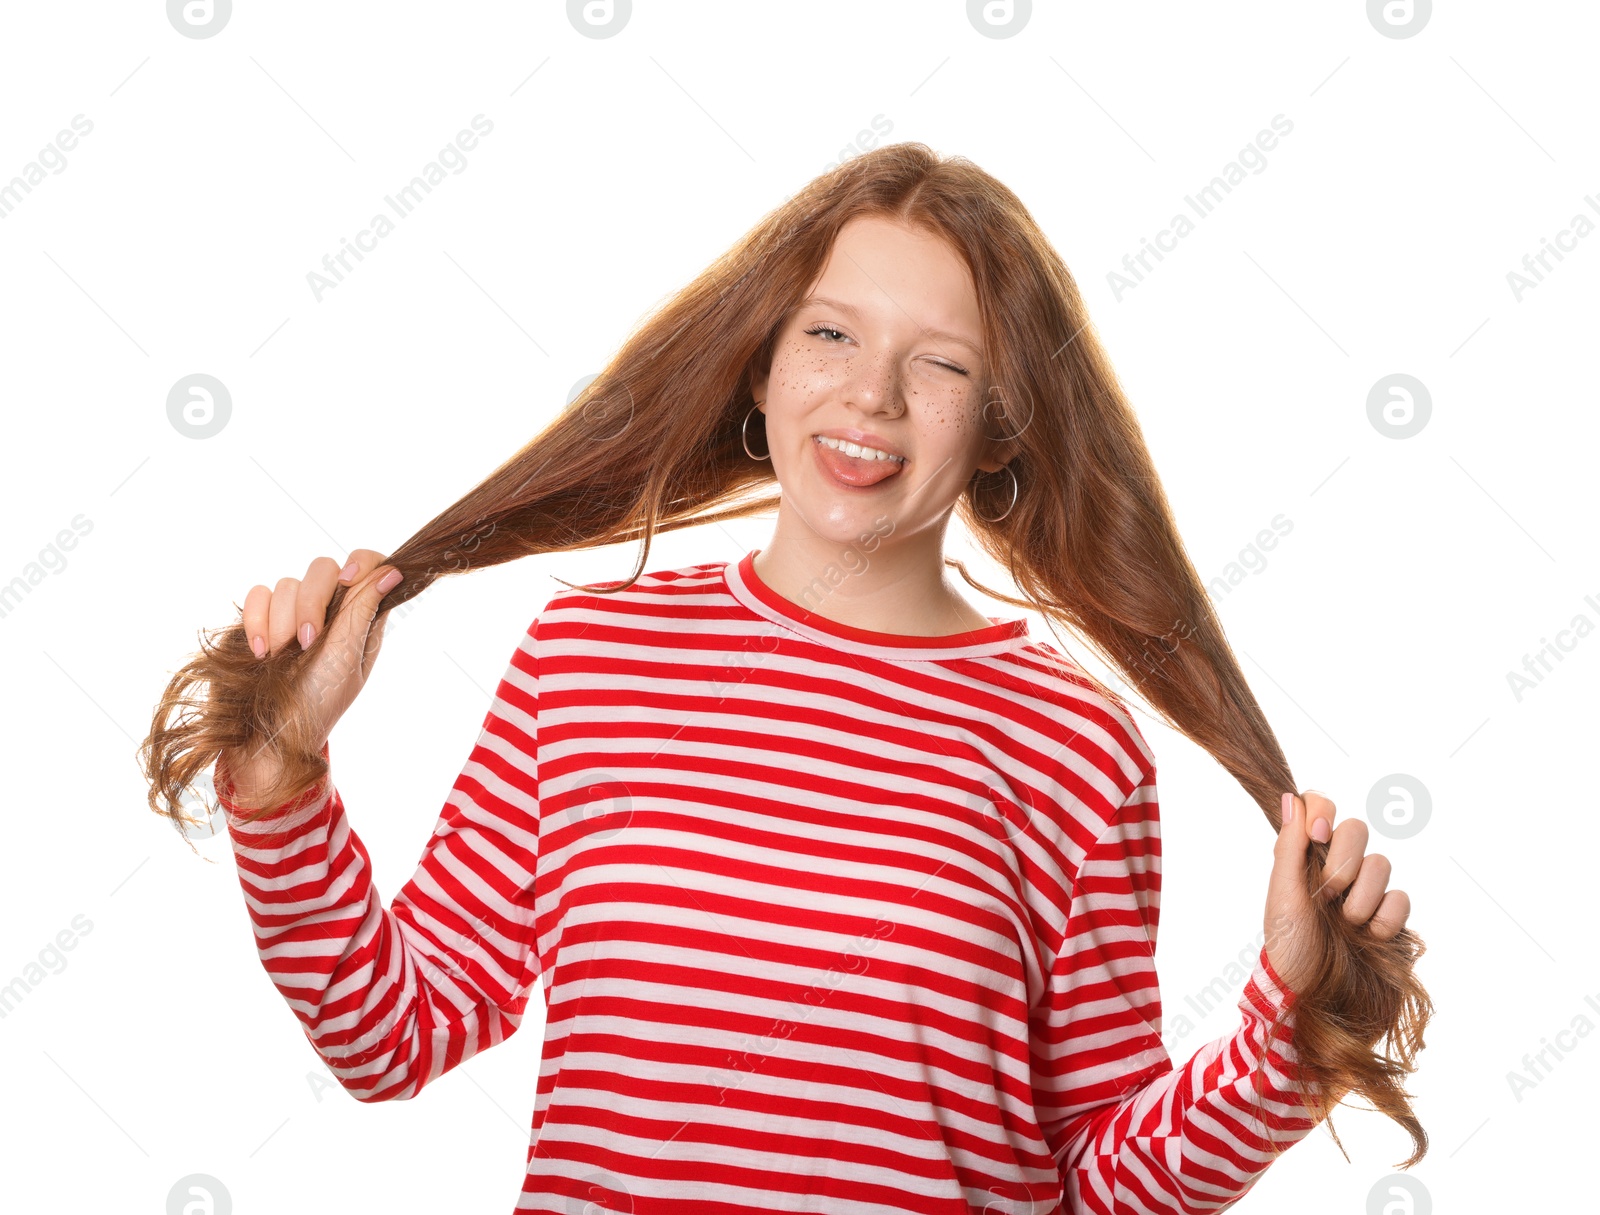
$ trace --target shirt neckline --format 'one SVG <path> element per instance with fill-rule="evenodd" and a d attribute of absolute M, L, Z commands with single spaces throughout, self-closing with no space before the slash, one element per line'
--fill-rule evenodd
<path fill-rule="evenodd" d="M 1002 619 L 989 616 L 990 625 L 959 633 L 931 636 L 906 635 L 860 628 L 832 620 L 782 596 L 759 578 L 753 563 L 761 548 L 749 550 L 738 562 L 724 562 L 722 569 L 725 585 L 735 599 L 756 614 L 824 646 L 866 656 L 888 659 L 923 661 L 981 657 L 1004 652 L 1029 639 L 1027 618 Z"/>

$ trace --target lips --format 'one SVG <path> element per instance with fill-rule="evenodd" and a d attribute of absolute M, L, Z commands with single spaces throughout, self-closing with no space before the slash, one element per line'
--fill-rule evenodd
<path fill-rule="evenodd" d="M 903 466 L 903 461 L 853 457 L 822 442 L 819 436 L 813 436 L 812 443 L 819 463 L 825 473 L 838 484 L 854 488 L 866 488 L 883 482 L 899 474 Z"/>

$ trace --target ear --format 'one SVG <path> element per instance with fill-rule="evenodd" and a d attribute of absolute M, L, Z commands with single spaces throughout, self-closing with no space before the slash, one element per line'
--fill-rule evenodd
<path fill-rule="evenodd" d="M 1015 444 L 1008 440 L 1004 441 L 986 440 L 983 453 L 977 464 L 977 468 L 986 473 L 994 473 L 1004 468 L 1017 453 Z"/>
<path fill-rule="evenodd" d="M 770 367 L 763 369 L 752 368 L 749 381 L 752 401 L 760 403 L 760 411 L 764 416 L 770 377 Z"/>
<path fill-rule="evenodd" d="M 1015 435 L 1009 433 L 1008 413 L 1003 401 L 993 403 L 990 399 L 995 391 L 995 385 L 989 384 L 985 389 L 982 413 L 984 432 L 977 469 L 986 473 L 998 472 L 1014 458 L 1020 449 Z M 1002 432 L 1002 438 L 991 437 L 996 428 Z"/>

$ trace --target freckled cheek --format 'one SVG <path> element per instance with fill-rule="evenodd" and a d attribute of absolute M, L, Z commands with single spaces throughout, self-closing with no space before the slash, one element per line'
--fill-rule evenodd
<path fill-rule="evenodd" d="M 927 432 L 943 441 L 959 443 L 973 439 L 981 428 L 982 419 L 975 401 L 969 392 L 959 387 L 937 391 L 923 391 L 912 397 L 918 407 Z"/>
<path fill-rule="evenodd" d="M 836 389 L 842 378 L 836 363 L 824 356 L 805 357 L 792 355 L 775 364 L 771 383 L 787 397 L 799 400 L 803 403 L 818 395 Z"/>

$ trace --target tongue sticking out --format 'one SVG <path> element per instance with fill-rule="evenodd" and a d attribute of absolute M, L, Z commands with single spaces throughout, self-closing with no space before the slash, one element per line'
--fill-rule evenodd
<path fill-rule="evenodd" d="M 902 463 L 898 461 L 854 457 L 813 439 L 818 457 L 826 472 L 836 480 L 844 484 L 857 487 L 871 486 L 897 474 L 902 469 Z"/>

